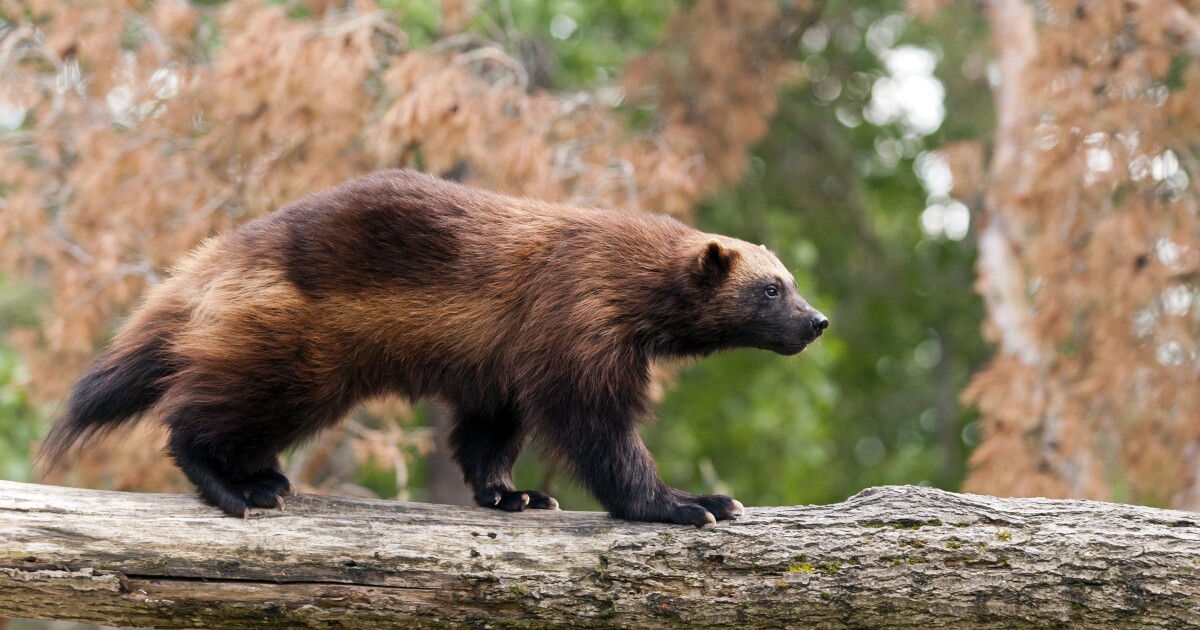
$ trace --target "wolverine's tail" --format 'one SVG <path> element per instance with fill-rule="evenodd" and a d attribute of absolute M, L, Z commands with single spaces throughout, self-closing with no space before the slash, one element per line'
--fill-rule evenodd
<path fill-rule="evenodd" d="M 130 335 L 132 343 L 127 345 L 119 343 L 111 350 L 100 356 L 75 383 L 63 414 L 50 430 L 39 454 L 40 465 L 45 472 L 61 467 L 67 455 L 78 445 L 129 422 L 154 405 L 164 392 L 164 380 L 175 371 L 166 357 L 166 343 L 162 335 L 147 331 L 137 331 L 150 333 Z"/>

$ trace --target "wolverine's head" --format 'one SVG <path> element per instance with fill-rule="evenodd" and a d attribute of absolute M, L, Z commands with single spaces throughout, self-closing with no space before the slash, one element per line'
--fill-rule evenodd
<path fill-rule="evenodd" d="M 829 320 L 801 296 L 795 279 L 774 254 L 765 248 L 727 237 L 713 236 L 706 240 L 694 254 L 690 277 L 700 298 L 698 310 L 708 333 L 723 346 L 760 348 L 787 355 L 797 354 L 819 337 L 829 324 Z"/>

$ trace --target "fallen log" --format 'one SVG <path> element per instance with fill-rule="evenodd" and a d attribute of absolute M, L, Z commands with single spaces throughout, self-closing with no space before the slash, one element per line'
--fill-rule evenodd
<path fill-rule="evenodd" d="M 741 519 L 705 529 L 618 521 L 599 513 L 563 512 L 498 513 L 492 510 L 304 495 L 290 498 L 284 511 L 258 510 L 245 520 L 227 517 L 190 496 L 122 493 L 0 482 L 0 617 L 82 620 L 101 624 L 170 628 L 205 627 L 540 627 L 561 624 L 583 627 L 876 627 L 1003 628 L 1074 624 L 1098 627 L 1179 627 L 1200 624 L 1200 514 L 1086 501 L 993 498 L 918 487 L 873 487 L 837 505 L 752 508 Z"/>

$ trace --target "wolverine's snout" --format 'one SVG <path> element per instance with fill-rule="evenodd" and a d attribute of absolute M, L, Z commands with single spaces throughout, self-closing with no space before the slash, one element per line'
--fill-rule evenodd
<path fill-rule="evenodd" d="M 780 348 L 774 349 L 781 354 L 792 355 L 800 352 L 822 335 L 829 325 L 829 321 L 827 317 L 809 306 L 805 305 L 797 315 L 790 339 L 779 344 Z"/>
<path fill-rule="evenodd" d="M 813 314 L 809 318 L 809 322 L 812 332 L 812 338 L 814 340 L 822 334 L 824 330 L 828 328 L 829 324 L 828 318 L 818 311 L 813 311 Z"/>

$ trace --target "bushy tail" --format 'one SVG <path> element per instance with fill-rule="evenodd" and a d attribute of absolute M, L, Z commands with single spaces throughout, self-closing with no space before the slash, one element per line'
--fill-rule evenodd
<path fill-rule="evenodd" d="M 42 469 L 47 472 L 60 468 L 68 454 L 77 446 L 132 420 L 155 404 L 164 391 L 164 379 L 174 371 L 166 359 L 163 341 L 157 334 L 140 337 L 139 344 L 129 348 L 115 348 L 100 356 L 74 385 L 64 413 L 52 427 L 42 447 L 39 458 Z"/>

